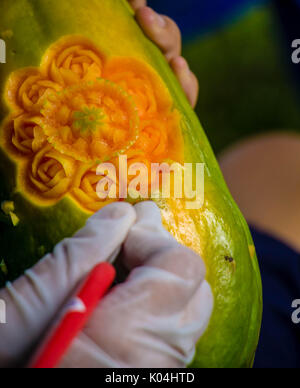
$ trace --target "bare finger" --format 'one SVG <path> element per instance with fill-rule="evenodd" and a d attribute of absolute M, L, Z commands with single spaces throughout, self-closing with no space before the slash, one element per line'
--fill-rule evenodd
<path fill-rule="evenodd" d="M 199 92 L 199 85 L 198 80 L 192 71 L 191 71 L 187 62 L 183 57 L 180 56 L 173 59 L 170 64 L 182 87 L 189 101 L 193 108 L 196 106 L 198 98 Z"/>
<path fill-rule="evenodd" d="M 160 15 L 147 6 L 138 10 L 136 14 L 137 21 L 138 21 L 141 27 L 149 38 L 160 48 L 165 55 L 169 63 L 172 59 L 181 55 L 182 45 L 182 40 L 180 31 L 177 25 L 173 20 L 166 16 Z"/>
<path fill-rule="evenodd" d="M 147 4 L 147 0 L 128 0 L 128 1 L 131 6 L 135 11 L 141 8 L 146 6 Z"/>

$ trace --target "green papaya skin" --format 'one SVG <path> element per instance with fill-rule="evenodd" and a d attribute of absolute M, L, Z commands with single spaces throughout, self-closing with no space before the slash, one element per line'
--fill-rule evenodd
<path fill-rule="evenodd" d="M 81 0 L 14 0 L 1 0 L 0 5 L 0 36 L 6 41 L 7 63 L 0 65 L 0 87 L 1 91 L 0 118 L 2 125 L 0 131 L 4 130 L 4 123 L 9 111 L 5 95 L 5 88 L 11 73 L 23 68 L 40 66 L 42 58 L 49 47 L 63 37 L 70 35 L 80 35 L 90 40 L 108 56 L 131 57 L 150 65 L 162 79 L 171 96 L 174 106 L 181 113 L 181 128 L 184 141 L 184 163 L 205 163 L 205 203 L 201 210 L 186 210 L 180 200 L 159 201 L 165 226 L 179 241 L 198 252 L 206 263 L 208 281 L 211 285 L 214 296 L 214 309 L 209 326 L 197 346 L 197 352 L 191 367 L 202 368 L 246 368 L 252 366 L 259 337 L 262 314 L 262 288 L 259 268 L 252 239 L 247 224 L 230 194 L 212 150 L 197 117 L 188 102 L 177 80 L 159 49 L 147 39 L 135 21 L 133 13 L 126 0 L 92 0 L 88 2 Z M 0 273 L 1 284 L 14 280 L 46 254 L 62 239 L 71 236 L 84 225 L 91 213 L 87 212 L 67 196 L 54 205 L 37 203 L 23 191 L 18 183 L 18 164 L 2 146 L 0 150 L 0 203 L 7 201 L 14 203 L 14 212 L 19 221 L 15 226 L 3 211 L 0 216 L 0 258 L 4 260 L 9 274 Z"/>

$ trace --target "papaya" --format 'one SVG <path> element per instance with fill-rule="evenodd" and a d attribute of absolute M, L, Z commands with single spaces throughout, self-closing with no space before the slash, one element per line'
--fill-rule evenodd
<path fill-rule="evenodd" d="M 165 227 L 178 241 L 197 252 L 207 264 L 207 278 L 214 293 L 214 310 L 208 328 L 198 344 L 192 367 L 252 367 L 259 338 L 262 312 L 262 291 L 260 275 L 255 249 L 247 224 L 230 194 L 212 150 L 199 121 L 165 59 L 159 50 L 143 33 L 135 21 L 134 14 L 126 0 L 46 0 L 2 0 L 0 4 L 0 38 L 6 43 L 6 64 L 0 64 L 1 103 L 0 108 L 0 262 L 1 284 L 15 279 L 49 252 L 62 239 L 73 235 L 91 215 L 113 201 L 119 200 L 136 202 L 147 199 L 155 201 L 160 207 Z M 126 160 L 127 167 L 135 170 L 137 164 L 146 166 L 175 163 L 184 169 L 186 165 L 203 165 L 203 195 L 200 206 L 188 206 L 190 195 L 176 196 L 173 190 L 168 196 L 159 195 L 164 187 L 158 171 L 158 186 L 155 195 L 140 192 L 138 184 L 131 195 L 123 191 L 135 181 L 121 166 L 120 159 Z M 98 165 L 113 165 L 117 174 L 112 178 L 98 170 Z M 153 176 L 144 172 L 144 187 L 153 183 Z M 107 197 L 112 189 L 116 197 Z M 106 179 L 99 194 L 99 184 Z M 199 176 L 193 171 L 192 177 Z"/>

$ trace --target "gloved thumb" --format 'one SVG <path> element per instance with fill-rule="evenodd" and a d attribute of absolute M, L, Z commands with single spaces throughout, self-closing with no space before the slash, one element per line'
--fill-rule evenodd
<path fill-rule="evenodd" d="M 106 261 L 113 261 L 118 254 L 127 235 L 136 218 L 135 210 L 131 205 L 124 203 L 115 203 L 106 207 L 89 219 L 85 227 L 72 238 L 63 241 L 57 245 L 52 254 L 48 255 L 32 269 L 26 272 L 24 276 L 19 279 L 13 284 L 9 284 L 0 293 L 0 297 L 7 305 L 7 325 L 0 325 L 0 365 L 9 365 L 16 362 L 16 358 L 25 357 L 24 352 L 38 341 L 53 319 L 80 282 L 98 263 Z"/>
<path fill-rule="evenodd" d="M 124 256 L 123 261 L 126 267 L 130 270 L 140 267 L 158 269 L 167 272 L 172 276 L 174 276 L 188 284 L 187 293 L 181 293 L 182 301 L 183 306 L 188 301 L 201 285 L 205 279 L 206 273 L 206 268 L 204 262 L 196 253 L 184 246 L 178 243 L 168 231 L 163 227 L 161 216 L 161 212 L 154 202 L 144 202 L 136 205 L 135 209 L 137 216 L 136 222 L 130 231 L 124 247 Z"/>

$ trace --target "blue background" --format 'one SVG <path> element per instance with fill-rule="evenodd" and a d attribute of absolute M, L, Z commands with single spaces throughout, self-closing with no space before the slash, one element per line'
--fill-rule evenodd
<path fill-rule="evenodd" d="M 148 4 L 161 13 L 171 16 L 179 25 L 185 37 L 190 37 L 195 35 L 209 32 L 222 25 L 240 17 L 250 9 L 258 5 L 265 3 L 268 0 L 182 0 L 150 0 Z"/>

